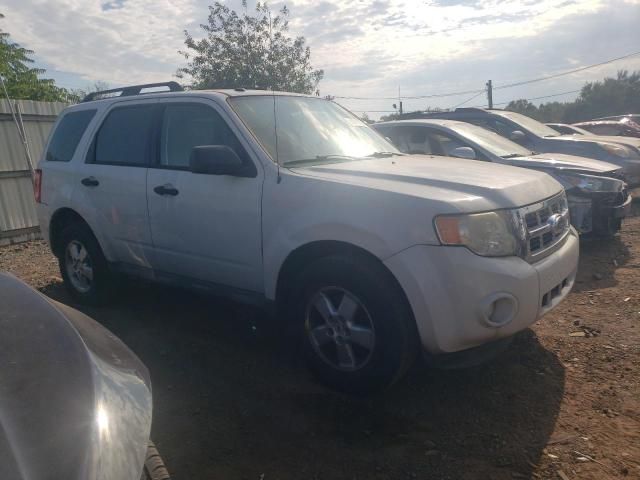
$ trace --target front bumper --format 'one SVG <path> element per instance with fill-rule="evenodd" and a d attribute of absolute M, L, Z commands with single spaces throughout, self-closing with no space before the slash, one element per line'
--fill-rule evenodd
<path fill-rule="evenodd" d="M 518 257 L 482 257 L 474 254 L 464 247 L 431 246 L 422 245 L 412 247 L 389 258 L 384 262 L 398 280 L 405 292 L 414 314 L 423 347 L 427 352 L 434 354 L 461 351 L 510 336 L 526 328 L 561 302 L 572 288 L 577 270 L 579 245 L 577 234 L 572 228 L 560 248 L 540 261 L 530 264 Z M 495 301 L 499 302 L 493 310 L 487 307 Z M 500 317 L 499 321 L 493 322 L 494 315 Z"/>
<path fill-rule="evenodd" d="M 568 202 L 572 224 L 580 234 L 594 233 L 601 235 L 613 234 L 620 228 L 622 219 L 630 214 L 632 198 L 626 189 L 619 192 L 597 192 L 589 194 L 583 194 L 579 192 L 568 191 Z"/>

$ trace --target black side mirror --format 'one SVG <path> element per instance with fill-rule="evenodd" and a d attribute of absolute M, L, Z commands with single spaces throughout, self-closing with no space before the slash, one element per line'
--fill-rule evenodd
<path fill-rule="evenodd" d="M 245 165 L 234 150 L 225 145 L 206 145 L 202 146 L 197 146 L 192 149 L 189 168 L 192 173 L 215 175 L 249 176 Z"/>

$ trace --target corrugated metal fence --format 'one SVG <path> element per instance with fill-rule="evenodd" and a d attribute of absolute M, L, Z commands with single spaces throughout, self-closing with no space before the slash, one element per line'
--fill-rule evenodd
<path fill-rule="evenodd" d="M 38 222 L 35 207 L 30 167 L 28 163 L 20 136 L 12 117 L 9 103 L 3 98 L 0 102 L 0 245 L 8 244 L 35 238 L 39 235 Z M 65 108 L 66 104 L 59 102 L 39 102 L 24 100 L 12 101 L 13 108 L 20 111 L 27 140 L 34 164 L 38 162 L 52 126 L 58 114 Z"/>

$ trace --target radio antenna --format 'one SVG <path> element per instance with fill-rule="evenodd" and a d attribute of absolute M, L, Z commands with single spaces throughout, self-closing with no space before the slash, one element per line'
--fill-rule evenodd
<path fill-rule="evenodd" d="M 281 181 L 280 170 L 279 154 L 278 149 L 278 141 L 277 120 L 276 97 L 275 93 L 272 89 L 273 107 L 274 123 L 275 145 L 275 152 L 277 168 L 277 181 L 278 185 Z"/>

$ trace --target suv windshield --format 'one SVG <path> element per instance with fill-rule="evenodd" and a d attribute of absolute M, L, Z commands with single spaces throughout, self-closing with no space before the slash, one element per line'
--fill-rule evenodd
<path fill-rule="evenodd" d="M 491 111 L 494 113 L 510 120 L 537 136 L 544 137 L 554 137 L 562 135 L 558 132 L 538 121 L 521 114 L 513 112 L 500 110 L 502 111 Z"/>
<path fill-rule="evenodd" d="M 241 119 L 257 138 L 273 159 L 284 165 L 302 162 L 311 164 L 318 163 L 337 162 L 374 156 L 381 156 L 385 153 L 392 154 L 400 154 L 396 148 L 363 122 L 343 108 L 332 102 L 319 98 L 299 96 L 265 95 L 231 97 L 229 102 Z"/>
<path fill-rule="evenodd" d="M 524 148 L 518 144 L 496 133 L 473 124 L 463 123 L 450 127 L 460 135 L 470 141 L 474 142 L 480 146 L 493 154 L 501 157 L 514 156 L 524 156 L 529 155 L 533 152 Z"/>

